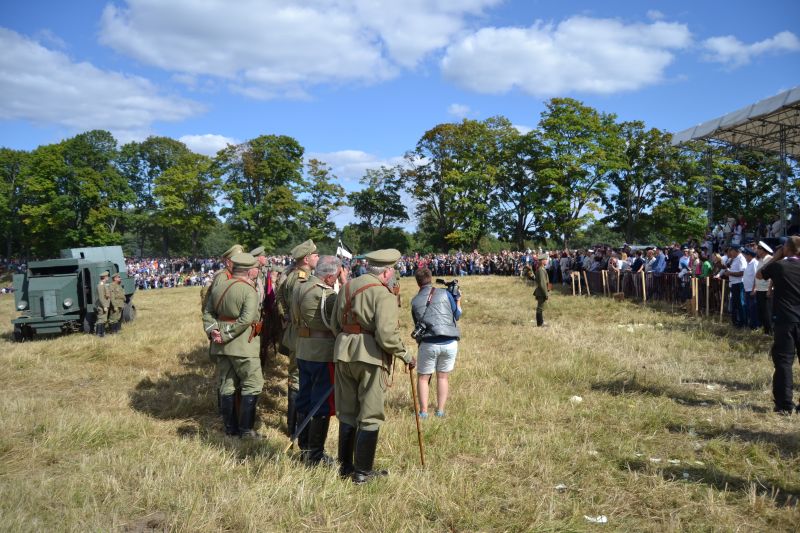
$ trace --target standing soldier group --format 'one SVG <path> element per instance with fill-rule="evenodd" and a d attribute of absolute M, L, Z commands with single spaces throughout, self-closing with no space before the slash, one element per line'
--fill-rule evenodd
<path fill-rule="evenodd" d="M 295 247 L 291 252 L 295 262 L 277 283 L 276 296 L 284 327 L 280 351 L 289 357 L 287 432 L 299 442 L 302 461 L 310 465 L 335 463 L 324 451 L 331 416 L 335 413 L 339 421 L 338 461 L 341 476 L 361 484 L 386 472 L 373 469 L 379 429 L 384 420 L 384 395 L 395 358 L 401 359 L 410 371 L 417 363 L 403 345 L 399 329 L 397 300 L 391 289 L 395 265 L 401 254 L 396 250 L 379 250 L 366 255 L 369 265 L 367 274 L 349 281 L 339 259 L 333 256 L 319 256 L 315 244 L 310 240 Z M 215 277 L 203 302 L 203 324 L 210 343 L 210 353 L 216 360 L 220 409 L 226 434 L 250 438 L 260 438 L 254 430 L 255 408 L 264 383 L 258 355 L 260 346 L 261 306 L 264 300 L 264 279 L 259 281 L 261 246 L 247 255 L 238 245 L 228 250 L 229 270 Z M 242 395 L 237 408 L 236 394 Z"/>
<path fill-rule="evenodd" d="M 125 292 L 121 284 L 121 276 L 118 272 L 113 275 L 111 283 L 108 283 L 109 271 L 103 271 L 100 275 L 100 281 L 97 286 L 96 292 L 95 309 L 96 318 L 95 323 L 95 332 L 97 336 L 104 337 L 106 333 L 117 333 L 121 331 L 121 327 L 124 307 L 126 302 Z"/>

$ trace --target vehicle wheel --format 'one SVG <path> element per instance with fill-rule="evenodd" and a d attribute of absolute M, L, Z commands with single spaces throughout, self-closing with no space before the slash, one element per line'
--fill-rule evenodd
<path fill-rule="evenodd" d="M 123 309 L 123 318 L 122 316 L 124 322 L 132 322 L 136 317 L 136 307 L 130 302 L 128 302 Z"/>
<path fill-rule="evenodd" d="M 24 341 L 24 337 L 21 329 L 19 326 L 15 326 L 13 332 L 13 340 L 16 342 L 22 342 Z"/>

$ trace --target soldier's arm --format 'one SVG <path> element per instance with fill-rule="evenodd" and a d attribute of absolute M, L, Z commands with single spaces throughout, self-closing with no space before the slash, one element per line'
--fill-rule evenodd
<path fill-rule="evenodd" d="M 221 322 L 220 331 L 223 343 L 227 343 L 245 332 L 251 327 L 252 323 L 258 321 L 259 315 L 259 309 L 257 291 L 252 288 L 248 288 L 238 317 L 236 321 L 232 323 Z"/>
<path fill-rule="evenodd" d="M 340 321 L 340 313 L 344 306 L 344 289 L 342 288 L 337 295 L 332 295 L 331 305 L 332 311 L 331 318 L 329 323 L 331 331 L 335 336 L 342 332 Z"/>
<path fill-rule="evenodd" d="M 376 342 L 385 352 L 393 356 L 401 359 L 407 364 L 412 361 L 412 357 L 407 351 L 400 336 L 396 302 L 394 298 L 389 292 L 380 295 L 376 300 L 375 320 L 376 324 L 376 328 L 374 333 Z"/>
<path fill-rule="evenodd" d="M 212 299 L 210 291 L 206 298 L 203 310 L 203 324 L 206 335 L 210 338 L 212 333 L 212 331 L 219 330 L 219 325 L 213 313 L 213 306 Z"/>

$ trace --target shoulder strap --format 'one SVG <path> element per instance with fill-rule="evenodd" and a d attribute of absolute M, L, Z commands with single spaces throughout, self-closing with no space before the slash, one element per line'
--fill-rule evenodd
<path fill-rule="evenodd" d="M 224 298 L 230 288 L 234 285 L 238 283 L 244 283 L 250 287 L 251 289 L 255 290 L 255 288 L 249 283 L 242 279 L 238 278 L 228 285 L 225 289 L 220 297 L 217 301 L 214 306 L 214 314 L 217 315 L 219 314 L 219 307 L 224 300 Z"/>
<path fill-rule="evenodd" d="M 343 324 L 356 324 L 357 322 L 352 319 L 352 299 L 367 289 L 373 287 L 386 287 L 381 283 L 373 283 L 367 284 L 357 289 L 355 293 L 350 294 L 350 283 L 349 281 L 345 287 L 345 309 L 343 315 Z"/>

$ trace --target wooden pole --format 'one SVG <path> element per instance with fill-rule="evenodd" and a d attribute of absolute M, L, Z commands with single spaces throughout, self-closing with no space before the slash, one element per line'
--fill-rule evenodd
<path fill-rule="evenodd" d="M 607 296 L 607 277 L 608 271 L 604 270 L 601 270 L 601 278 L 603 289 L 603 296 Z"/>
<path fill-rule="evenodd" d="M 621 271 L 617 271 L 617 293 L 619 293 L 621 289 L 620 287 L 621 281 Z"/>
<path fill-rule="evenodd" d="M 699 314 L 699 279 L 695 277 L 693 279 L 694 283 L 694 287 L 695 299 L 694 303 L 695 305 L 695 314 Z"/>
<path fill-rule="evenodd" d="M 587 292 L 587 296 L 591 296 L 590 289 L 589 285 L 588 278 L 586 271 L 583 271 L 583 274 L 586 285 Z"/>
<path fill-rule="evenodd" d="M 425 464 L 424 451 L 422 435 L 419 418 L 419 405 L 418 405 L 413 368 L 409 372 L 411 384 L 411 388 L 416 424 L 421 463 L 424 468 Z"/>
<path fill-rule="evenodd" d="M 575 280 L 575 274 L 574 272 L 570 272 L 571 283 L 572 289 L 572 293 L 574 297 L 576 295 Z"/>
<path fill-rule="evenodd" d="M 641 272 L 642 282 L 642 286 L 643 304 L 647 303 L 646 282 L 645 277 L 645 273 L 643 269 Z"/>
<path fill-rule="evenodd" d="M 725 301 L 726 287 L 726 279 L 722 279 L 722 287 L 720 299 L 721 299 L 720 308 L 720 323 L 722 323 L 722 319 L 723 315 Z"/>
<path fill-rule="evenodd" d="M 710 286 L 710 277 L 706 275 L 705 281 L 706 287 L 706 291 L 705 306 L 706 316 L 710 315 L 709 314 L 709 308 Z"/>

